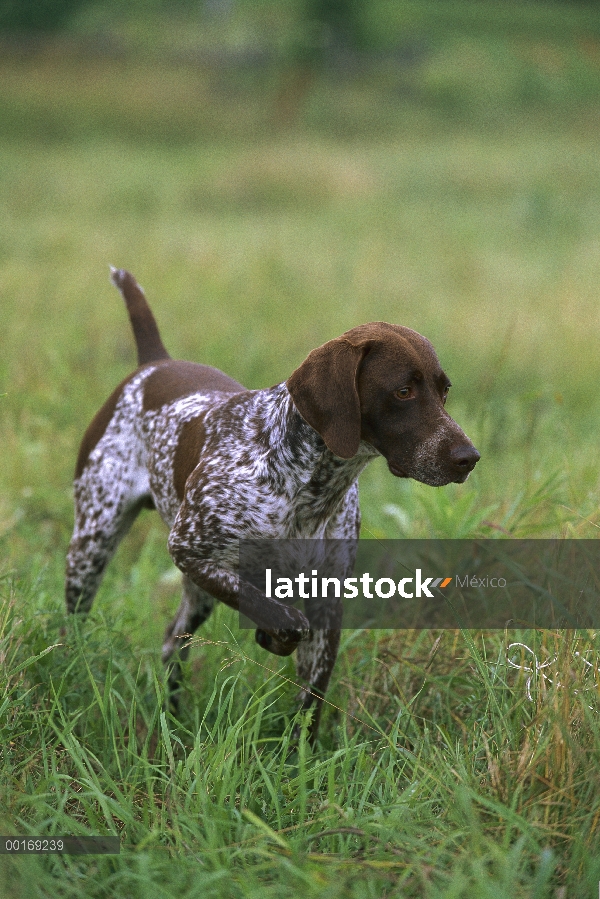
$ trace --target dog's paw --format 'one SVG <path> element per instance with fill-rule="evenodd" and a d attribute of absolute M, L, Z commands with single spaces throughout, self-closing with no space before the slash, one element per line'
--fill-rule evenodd
<path fill-rule="evenodd" d="M 288 656 L 297 648 L 298 644 L 309 637 L 310 633 L 310 628 L 298 629 L 266 631 L 260 628 L 256 630 L 255 637 L 257 643 L 264 649 L 278 656 Z"/>

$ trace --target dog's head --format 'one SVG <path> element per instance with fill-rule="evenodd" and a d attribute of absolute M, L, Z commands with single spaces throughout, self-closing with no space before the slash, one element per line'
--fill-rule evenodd
<path fill-rule="evenodd" d="M 374 322 L 354 328 L 313 351 L 288 379 L 287 386 L 296 407 L 306 422 L 316 430 L 334 455 L 346 459 L 352 458 L 358 451 L 362 439 L 372 446 L 386 459 L 389 468 L 394 476 L 412 478 L 432 486 L 465 481 L 480 457 L 473 444 L 444 408 L 450 382 L 442 369 L 430 342 L 413 330 L 383 322 Z"/>

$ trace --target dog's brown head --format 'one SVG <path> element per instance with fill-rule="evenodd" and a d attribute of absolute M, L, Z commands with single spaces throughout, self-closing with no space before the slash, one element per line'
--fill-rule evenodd
<path fill-rule="evenodd" d="M 351 459 L 358 451 L 362 439 L 383 455 L 392 474 L 417 480 L 432 486 L 464 482 L 480 458 L 478 451 L 444 407 L 450 384 L 429 341 L 413 330 L 384 322 L 373 322 L 352 329 L 313 351 L 288 379 L 287 386 L 299 413 L 322 437 L 326 445 L 337 457 Z"/>

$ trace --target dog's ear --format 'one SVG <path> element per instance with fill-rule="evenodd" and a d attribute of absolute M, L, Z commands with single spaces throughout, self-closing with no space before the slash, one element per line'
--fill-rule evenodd
<path fill-rule="evenodd" d="M 329 342 L 311 352 L 306 359 L 292 374 L 286 383 L 294 404 L 306 422 L 320 434 L 329 450 L 335 455 L 344 459 L 352 458 L 358 451 L 361 432 L 361 413 L 357 382 L 358 369 L 368 347 L 365 342 L 355 345 L 342 336 Z"/>

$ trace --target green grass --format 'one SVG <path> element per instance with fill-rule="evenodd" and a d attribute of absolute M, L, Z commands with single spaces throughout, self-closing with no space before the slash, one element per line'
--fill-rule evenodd
<path fill-rule="evenodd" d="M 436 633 L 346 632 L 316 750 L 291 746 L 294 664 L 263 655 L 223 606 L 203 629 L 189 661 L 182 721 L 163 715 L 163 683 L 158 653 L 162 632 L 178 601 L 178 586 L 159 520 L 144 513 L 112 562 L 89 620 L 61 635 L 64 556 L 72 523 L 71 479 L 78 443 L 91 416 L 135 361 L 122 300 L 108 282 L 108 264 L 130 268 L 144 285 L 172 355 L 216 365 L 252 388 L 284 380 L 313 347 L 364 321 L 384 319 L 413 327 L 431 339 L 453 383 L 448 408 L 483 455 L 468 484 L 436 489 L 391 478 L 383 463 L 370 466 L 361 481 L 365 537 L 598 536 L 598 352 L 600 260 L 600 23 L 592 7 L 529 4 L 516 7 L 411 3 L 393 26 L 424 52 L 409 66 L 384 58 L 351 76 L 321 73 L 285 127 L 277 118 L 282 69 L 210 68 L 174 54 L 195 32 L 179 22 L 122 25 L 123 56 L 107 58 L 64 38 L 29 53 L 7 48 L 0 59 L 0 342 L 0 611 L 0 754 L 0 830 L 4 833 L 119 833 L 121 857 L 14 859 L 0 856 L 0 894 L 22 899 L 50 896 L 120 897 L 419 896 L 561 899 L 597 894 L 600 810 L 597 639 L 595 633 Z M 228 34 L 209 33 L 229 48 L 251 40 L 239 20 Z M 512 642 L 521 641 L 550 664 L 527 685 L 532 655 Z M 285 41 L 285 16 L 271 35 L 274 47 Z"/>

